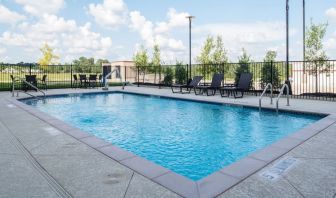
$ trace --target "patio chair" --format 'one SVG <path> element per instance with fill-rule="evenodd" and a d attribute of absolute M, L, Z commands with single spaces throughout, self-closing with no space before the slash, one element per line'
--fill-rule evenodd
<path fill-rule="evenodd" d="M 230 95 L 233 95 L 235 99 L 236 98 L 241 98 L 244 96 L 244 92 L 249 91 L 249 90 L 251 83 L 253 75 L 250 73 L 242 73 L 239 79 L 237 86 L 224 86 L 224 87 L 220 89 L 221 96 L 224 97 L 230 97 Z M 241 95 L 239 96 L 237 96 L 238 92 L 241 92 Z M 225 94 L 226 93 L 228 94 Z"/>
<path fill-rule="evenodd" d="M 99 84 L 99 86 L 103 87 L 104 86 L 103 79 L 103 75 L 101 74 L 100 73 L 98 78 Z"/>
<path fill-rule="evenodd" d="M 36 87 L 37 87 L 37 80 L 36 75 L 26 75 L 25 78 L 26 81 Z M 35 89 L 28 85 L 24 83 L 24 91 L 29 91 L 27 90 L 32 89 L 36 90 Z"/>
<path fill-rule="evenodd" d="M 87 85 L 88 83 L 86 75 L 81 75 L 80 73 L 79 78 L 80 83 L 79 81 L 80 84 L 80 87 L 83 88 L 83 87 L 87 88 Z"/>
<path fill-rule="evenodd" d="M 43 75 L 42 78 L 43 79 L 37 79 L 39 80 L 42 87 L 46 90 L 47 90 L 47 75 Z"/>
<path fill-rule="evenodd" d="M 88 83 L 90 87 L 97 87 L 97 75 L 91 75 L 93 74 L 89 75 L 89 79 Z"/>
<path fill-rule="evenodd" d="M 191 81 L 187 84 L 183 85 L 177 84 L 171 86 L 172 93 L 182 93 L 180 94 L 190 93 L 193 88 L 197 86 L 198 86 L 199 82 L 202 80 L 203 76 L 194 76 L 192 81 Z M 185 89 L 186 89 L 186 91 L 182 91 Z M 178 89 L 178 91 L 175 90 Z"/>
<path fill-rule="evenodd" d="M 73 74 L 73 79 L 72 86 L 76 88 L 77 88 L 79 84 L 78 78 L 76 74 Z"/>
<path fill-rule="evenodd" d="M 224 79 L 224 74 L 214 74 L 210 86 L 198 86 L 194 87 L 195 96 L 196 95 L 203 95 L 205 93 L 208 95 L 206 96 L 211 96 L 215 95 L 218 89 L 221 88 L 223 79 Z M 210 91 L 212 92 L 209 92 Z"/>

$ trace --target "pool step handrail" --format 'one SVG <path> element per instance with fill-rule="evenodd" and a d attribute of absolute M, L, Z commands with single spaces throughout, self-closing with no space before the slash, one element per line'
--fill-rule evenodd
<path fill-rule="evenodd" d="M 270 89 L 271 93 L 270 98 L 271 103 L 270 101 L 271 106 L 273 103 L 273 87 L 272 83 L 268 83 L 262 93 L 259 99 L 259 111 L 261 111 L 261 106 L 262 100 L 268 89 Z"/>
<path fill-rule="evenodd" d="M 14 80 L 12 86 L 12 97 L 14 97 L 15 93 L 14 95 L 15 91 L 16 91 L 17 95 L 17 97 L 19 96 L 19 92 L 25 93 L 26 94 L 35 98 L 38 98 L 38 96 L 31 94 L 27 92 L 19 91 L 21 90 L 15 90 L 15 86 L 15 82 L 21 81 L 21 83 L 23 83 L 32 88 L 38 92 L 42 93 L 42 94 L 44 98 L 46 97 L 46 93 L 45 92 L 41 90 L 37 87 L 24 79 L 22 79 L 18 80 L 18 78 L 14 78 Z"/>
<path fill-rule="evenodd" d="M 289 97 L 290 99 L 289 94 L 289 88 L 288 84 L 284 83 L 282 87 L 276 101 L 276 111 L 278 114 L 279 110 L 279 101 L 281 97 L 284 93 L 284 89 L 286 88 L 286 94 L 287 102 L 286 106 L 290 106 L 289 101 Z"/>
<path fill-rule="evenodd" d="M 120 71 L 120 69 L 116 68 L 114 69 L 104 77 L 104 86 L 103 90 L 108 90 L 108 78 L 115 72 L 117 75 L 118 76 L 120 77 L 120 82 L 122 83 L 122 87 L 123 91 L 126 83 L 127 82 L 122 82 L 122 77 Z"/>

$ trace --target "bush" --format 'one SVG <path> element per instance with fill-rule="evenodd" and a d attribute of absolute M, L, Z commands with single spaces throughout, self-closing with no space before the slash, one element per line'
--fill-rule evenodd
<path fill-rule="evenodd" d="M 184 65 L 176 65 L 175 71 L 175 75 L 176 83 L 181 84 L 186 84 L 188 76 L 187 72 Z"/>
<path fill-rule="evenodd" d="M 261 70 L 262 75 L 261 77 L 261 81 L 264 88 L 268 83 L 272 83 L 274 89 L 280 88 L 281 84 L 281 78 L 278 65 L 273 63 L 274 62 L 265 62 L 262 67 Z"/>
<path fill-rule="evenodd" d="M 164 70 L 164 77 L 165 75 L 163 82 L 164 85 L 168 86 L 172 85 L 173 79 L 174 73 L 173 75 L 173 70 L 171 68 L 167 68 L 165 69 Z"/>

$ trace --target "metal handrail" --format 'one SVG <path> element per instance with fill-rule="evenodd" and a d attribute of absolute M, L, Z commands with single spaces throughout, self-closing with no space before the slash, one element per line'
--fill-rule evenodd
<path fill-rule="evenodd" d="M 281 97 L 284 93 L 284 89 L 286 88 L 287 105 L 288 107 L 289 105 L 289 88 L 288 84 L 284 84 L 281 89 L 276 101 L 276 111 L 278 114 L 279 108 L 279 101 Z"/>
<path fill-rule="evenodd" d="M 34 85 L 30 83 L 24 79 L 17 80 L 14 76 L 14 79 L 12 87 L 12 97 L 14 97 L 15 87 L 15 82 L 17 82 L 21 80 L 21 82 L 22 82 L 31 87 L 37 91 L 43 94 L 43 97 L 47 97 L 46 96 L 45 92 L 41 90 Z M 38 96 L 35 96 L 35 95 L 24 92 L 22 92 L 28 95 L 32 96 L 36 98 Z M 19 90 L 17 90 L 17 98 L 19 95 Z"/>
<path fill-rule="evenodd" d="M 264 96 L 267 90 L 270 88 L 271 92 L 271 96 L 270 97 L 271 101 L 270 104 L 273 104 L 273 85 L 270 83 L 268 83 L 265 88 L 259 99 L 259 112 L 261 109 L 261 103 L 262 99 Z"/>
<path fill-rule="evenodd" d="M 107 81 L 110 76 L 111 76 L 115 71 L 117 75 L 120 76 L 120 80 L 122 84 L 122 88 L 124 91 L 124 87 L 126 83 L 123 83 L 122 81 L 122 77 L 119 69 L 117 68 L 116 68 L 113 70 L 108 74 L 104 77 L 104 84 L 105 82 L 103 90 L 108 90 L 108 81 Z"/>

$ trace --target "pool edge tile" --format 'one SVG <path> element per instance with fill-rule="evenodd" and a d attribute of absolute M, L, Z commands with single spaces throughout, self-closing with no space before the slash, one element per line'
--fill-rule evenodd
<path fill-rule="evenodd" d="M 198 187 L 199 193 L 202 198 L 214 197 L 224 192 L 235 185 L 241 181 L 240 179 L 231 176 L 226 174 L 224 174 L 219 171 L 216 172 L 196 182 Z"/>
<path fill-rule="evenodd" d="M 85 137 L 78 140 L 90 146 L 95 149 L 100 148 L 98 147 L 102 147 L 112 144 L 110 143 L 109 143 L 101 139 L 94 136 L 87 136 L 89 137 Z"/>
<path fill-rule="evenodd" d="M 119 162 L 124 165 L 144 176 L 150 179 L 153 179 L 160 176 L 168 173 L 172 171 L 170 170 L 169 170 L 155 163 L 141 157 L 137 156 L 129 158 L 122 160 L 119 161 Z"/>
<path fill-rule="evenodd" d="M 262 160 L 256 159 L 248 156 L 228 166 L 223 168 L 224 169 L 219 170 L 219 172 L 236 178 L 240 180 L 242 180 L 256 172 L 267 165 L 269 163 L 267 162 Z"/>
<path fill-rule="evenodd" d="M 160 184 L 166 188 L 171 190 L 176 193 L 184 197 L 193 198 L 200 198 L 199 193 L 197 185 L 197 183 L 185 177 L 174 172 L 170 172 L 168 173 L 160 176 L 153 179 L 153 181 L 154 181 Z"/>
<path fill-rule="evenodd" d="M 118 147 L 111 144 L 103 147 L 98 148 L 97 150 L 117 161 L 120 161 L 128 159 L 134 157 L 136 157 L 136 155 L 123 149 Z"/>

